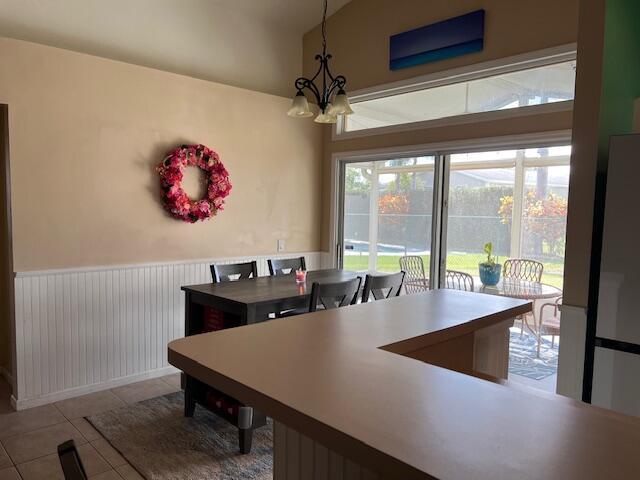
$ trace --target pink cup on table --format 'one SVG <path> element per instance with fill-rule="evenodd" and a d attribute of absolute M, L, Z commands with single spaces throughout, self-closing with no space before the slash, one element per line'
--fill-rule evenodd
<path fill-rule="evenodd" d="M 295 271 L 295 275 L 296 283 L 302 284 L 301 283 L 306 283 L 306 278 L 307 272 L 306 270 L 298 269 Z"/>

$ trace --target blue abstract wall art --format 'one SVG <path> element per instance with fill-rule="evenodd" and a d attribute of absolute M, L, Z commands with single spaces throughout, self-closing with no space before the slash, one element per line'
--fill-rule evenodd
<path fill-rule="evenodd" d="M 390 70 L 396 70 L 476 52 L 483 50 L 485 10 L 478 10 L 467 14 L 405 32 L 390 36 Z"/>

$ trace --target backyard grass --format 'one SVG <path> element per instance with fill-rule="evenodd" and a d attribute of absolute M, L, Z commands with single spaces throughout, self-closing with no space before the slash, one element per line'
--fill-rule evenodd
<path fill-rule="evenodd" d="M 461 271 L 477 277 L 478 275 L 478 264 L 486 259 L 486 255 L 482 254 L 462 253 L 449 254 L 447 258 L 447 266 L 449 269 Z M 556 287 L 562 290 L 563 280 L 563 263 L 544 263 L 544 270 L 542 278 L 542 282 Z M 377 270 L 383 272 L 394 272 L 399 270 L 399 255 L 386 255 L 382 254 L 377 256 Z M 361 255 L 346 255 L 344 258 L 344 268 L 350 270 L 368 270 L 368 254 Z M 429 255 L 422 255 L 427 275 L 428 277 L 429 259 Z"/>

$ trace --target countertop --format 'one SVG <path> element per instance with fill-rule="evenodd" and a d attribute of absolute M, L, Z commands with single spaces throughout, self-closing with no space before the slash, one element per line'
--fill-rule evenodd
<path fill-rule="evenodd" d="M 629 478 L 640 473 L 640 429 L 635 419 L 550 396 L 542 396 L 427 364 L 401 354 L 486 328 L 530 310 L 530 302 L 494 296 L 450 290 L 437 290 L 429 292 L 287 318 L 175 340 L 169 344 L 169 361 L 173 365 L 259 409 L 271 417 L 389 478 L 431 478 L 455 480 Z"/>

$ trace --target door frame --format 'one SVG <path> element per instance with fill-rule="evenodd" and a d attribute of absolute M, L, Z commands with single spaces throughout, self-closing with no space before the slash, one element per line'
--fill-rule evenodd
<path fill-rule="evenodd" d="M 12 389 L 11 403 L 15 409 L 15 404 L 17 380 L 16 339 L 14 284 L 13 253 L 12 218 L 11 193 L 10 143 L 9 134 L 9 105 L 0 103 L 0 140 L 3 144 L 1 150 L 4 154 L 0 161 L 0 166 L 3 170 L 4 182 L 4 197 L 2 201 L 4 207 L 0 213 L 4 217 L 7 229 L 0 232 L 6 239 L 6 251 L 1 254 L 6 256 L 7 263 L 5 271 L 0 272 L 8 286 L 7 298 L 8 304 L 2 314 L 8 313 L 10 356 L 10 365 L 2 366 L 0 373 L 8 382 Z M 6 370 L 7 366 L 11 370 Z"/>
<path fill-rule="evenodd" d="M 357 152 L 353 152 L 348 155 L 342 155 L 336 154 L 332 155 L 332 202 L 330 218 L 330 236 L 331 242 L 329 255 L 332 263 L 329 267 L 341 268 L 343 263 L 343 256 L 344 204 L 344 179 L 347 163 L 372 162 L 419 156 L 435 156 L 434 169 L 434 196 L 432 216 L 432 230 L 431 234 L 433 251 L 434 232 L 433 223 L 436 216 L 440 214 L 435 199 L 437 187 L 437 174 L 441 171 L 439 154 L 418 147 L 401 150 L 397 149 Z M 429 265 L 434 265 L 432 260 Z M 368 265 L 371 266 L 371 258 Z M 434 269 L 430 266 L 430 272 Z"/>

